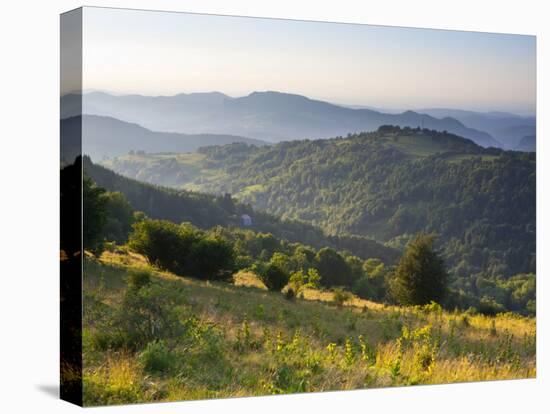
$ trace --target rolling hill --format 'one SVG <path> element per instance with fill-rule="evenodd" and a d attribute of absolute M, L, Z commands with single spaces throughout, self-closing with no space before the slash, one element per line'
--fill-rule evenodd
<path fill-rule="evenodd" d="M 75 133 L 75 129 L 82 127 L 82 137 L 83 153 L 89 156 L 95 161 L 110 157 L 115 157 L 133 151 L 158 152 L 189 152 L 196 151 L 199 147 L 211 145 L 221 145 L 239 142 L 260 146 L 268 144 L 266 142 L 254 139 L 231 135 L 211 134 L 197 134 L 193 135 L 178 133 L 155 132 L 144 128 L 139 125 L 121 121 L 111 117 L 91 115 L 83 115 L 81 123 L 79 117 L 66 118 L 61 121 L 61 135 L 70 136 Z"/>
<path fill-rule="evenodd" d="M 496 133 L 507 145 L 507 149 L 513 149 L 517 148 L 520 144 L 523 138 L 527 136 L 536 137 L 536 125 L 514 125 L 505 128 L 499 129 Z M 531 147 L 531 151 L 534 151 L 534 147 L 535 146 Z"/>
<path fill-rule="evenodd" d="M 516 147 L 515 150 L 527 152 L 535 152 L 536 150 L 536 137 L 533 135 L 529 136 L 526 136 L 522 138 Z"/>
<path fill-rule="evenodd" d="M 488 133 L 501 143 L 505 149 L 515 149 L 524 135 L 535 135 L 536 131 L 536 117 L 522 116 L 504 112 L 480 112 L 440 108 L 430 108 L 426 109 L 419 109 L 418 112 L 430 115 L 438 118 L 451 117 L 461 122 L 468 127 L 483 131 Z"/>
<path fill-rule="evenodd" d="M 101 92 L 86 93 L 83 98 L 83 113 L 112 117 L 128 122 L 136 123 L 152 130 L 168 132 L 178 132 L 190 134 L 226 134 L 249 137 L 274 142 L 307 138 L 314 139 L 346 135 L 352 133 L 375 130 L 382 125 L 388 124 L 413 127 L 423 127 L 440 131 L 447 131 L 470 139 L 484 147 L 502 145 L 489 134 L 466 126 L 458 120 L 448 117 L 441 119 L 411 111 L 395 114 L 385 113 L 368 109 L 356 109 L 340 106 L 299 95 L 269 91 L 265 92 L 254 92 L 246 96 L 234 98 L 217 92 L 185 94 L 157 97 L 137 95 L 116 96 Z M 73 98 L 68 95 L 62 98 L 68 102 Z"/>
<path fill-rule="evenodd" d="M 244 396 L 366 388 L 536 377 L 536 318 L 502 314 L 494 317 L 442 311 L 429 305 L 421 308 L 387 306 L 354 297 L 338 308 L 334 303 L 334 293 L 308 289 L 303 299 L 287 300 L 279 293 L 266 291 L 260 281 L 248 274 L 236 274 L 236 283 L 206 282 L 161 271 L 148 265 L 143 257 L 121 249 L 114 253 L 104 253 L 100 259 L 85 259 L 83 340 L 85 406 Z M 135 332 L 155 321 L 154 334 L 139 335 L 137 344 Z M 148 277 L 139 287 L 132 285 L 130 276 L 137 273 Z M 134 349 L 126 349 L 121 345 L 126 338 L 133 339 Z"/>
<path fill-rule="evenodd" d="M 169 220 L 176 223 L 189 222 L 200 228 L 207 229 L 215 226 L 236 227 L 240 226 L 242 214 L 249 214 L 253 219 L 253 224 L 249 229 L 258 232 L 270 233 L 279 238 L 292 242 L 299 242 L 317 248 L 332 247 L 338 250 L 347 250 L 363 259 L 378 258 L 389 264 L 395 263 L 399 256 L 399 250 L 381 244 L 368 237 L 348 235 L 327 235 L 320 229 L 310 224 L 294 220 L 282 220 L 270 214 L 255 210 L 249 205 L 235 202 L 226 195 L 217 196 L 190 191 L 165 188 L 127 178 L 94 163 L 86 156 L 83 160 L 83 170 L 95 183 L 106 190 L 122 192 L 134 209 L 144 212 L 149 218 Z"/>
<path fill-rule="evenodd" d="M 402 247 L 412 234 L 421 231 L 438 233 L 445 257 L 454 274 L 466 276 L 479 273 L 508 276 L 522 272 L 535 272 L 535 154 L 511 152 L 495 149 L 485 149 L 466 139 L 453 135 L 434 131 L 384 126 L 376 132 L 326 140 L 284 142 L 273 146 L 258 148 L 241 144 L 203 148 L 196 154 L 134 155 L 108 161 L 105 165 L 122 174 L 159 184 L 166 180 L 170 185 L 216 194 L 231 193 L 242 202 L 280 217 L 308 222 L 321 228 L 329 234 L 352 234 L 372 237 L 391 246 Z"/>

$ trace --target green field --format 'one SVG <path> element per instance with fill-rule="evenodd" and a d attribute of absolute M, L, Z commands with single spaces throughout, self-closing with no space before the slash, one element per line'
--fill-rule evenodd
<path fill-rule="evenodd" d="M 159 271 L 148 265 L 144 258 L 121 247 L 115 247 L 98 258 L 87 256 L 84 270 L 84 402 L 86 406 L 154 401 L 165 401 L 396 386 L 535 377 L 535 318 L 502 313 L 494 317 L 475 314 L 442 311 L 439 306 L 403 307 L 384 305 L 353 297 L 341 305 L 334 302 L 334 292 L 327 290 L 306 290 L 300 298 L 286 299 L 283 293 L 267 291 L 253 273 L 234 274 L 234 283 L 200 281 Z"/>

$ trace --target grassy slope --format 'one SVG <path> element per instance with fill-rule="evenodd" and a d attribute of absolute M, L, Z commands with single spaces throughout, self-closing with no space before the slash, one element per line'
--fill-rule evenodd
<path fill-rule="evenodd" d="M 90 259 L 85 261 L 84 363 L 85 405 L 191 399 L 363 388 L 531 377 L 535 377 L 535 319 L 506 315 L 491 317 L 385 306 L 356 298 L 339 307 L 332 304 L 332 292 L 306 291 L 303 299 L 287 300 L 279 293 L 267 292 L 253 274 L 237 274 L 235 285 L 194 280 L 151 269 L 141 256 L 120 250 L 115 253 L 104 253 L 100 260 Z M 127 287 L 125 280 L 131 269 L 148 269 L 159 294 L 176 296 L 177 324 L 184 328 L 178 334 L 163 336 L 170 358 L 169 368 L 153 372 L 144 362 L 141 349 L 131 351 L 123 347 L 100 349 L 98 340 L 120 328 L 98 322 L 109 319 L 121 306 Z"/>

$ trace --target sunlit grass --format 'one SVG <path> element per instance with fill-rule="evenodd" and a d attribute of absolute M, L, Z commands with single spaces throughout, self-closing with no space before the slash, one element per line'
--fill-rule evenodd
<path fill-rule="evenodd" d="M 86 405 L 97 405 L 152 401 L 164 401 L 365 388 L 535 377 L 536 373 L 535 358 L 535 319 L 508 314 L 494 317 L 443 311 L 437 307 L 405 308 L 380 304 L 354 297 L 339 307 L 334 302 L 334 293 L 329 290 L 306 289 L 300 297 L 288 301 L 281 293 L 269 292 L 253 272 L 239 272 L 234 276 L 235 284 L 209 282 L 180 277 L 152 268 L 143 257 L 121 247 L 103 254 L 100 260 L 88 258 L 85 262 L 84 387 Z M 137 270 L 149 272 L 158 294 L 181 295 L 182 303 L 175 308 L 181 330 L 161 338 L 173 364 L 167 372 L 146 372 L 142 363 L 142 348 L 133 351 L 115 346 L 116 342 L 109 339 L 118 329 L 108 322 L 121 307 L 127 290 L 128 273 Z"/>

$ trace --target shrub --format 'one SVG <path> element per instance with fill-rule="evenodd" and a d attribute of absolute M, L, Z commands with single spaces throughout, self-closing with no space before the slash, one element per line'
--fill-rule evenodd
<path fill-rule="evenodd" d="M 351 299 L 352 299 L 352 294 L 347 291 L 341 288 L 334 288 L 333 291 L 333 302 L 336 306 L 340 307 L 344 305 L 345 302 Z"/>
<path fill-rule="evenodd" d="M 306 271 L 300 270 L 293 272 L 290 276 L 289 282 L 293 289 L 295 293 L 300 293 L 303 289 L 310 288 L 319 288 L 320 276 L 318 272 L 315 268 L 311 268 Z"/>
<path fill-rule="evenodd" d="M 96 405 L 106 405 L 136 403 L 142 401 L 144 389 L 141 379 L 141 373 L 138 364 L 131 359 L 123 357 L 115 360 L 109 359 L 106 365 L 83 377 L 83 401 L 85 406 Z"/>
<path fill-rule="evenodd" d="M 429 303 L 424 305 L 417 305 L 413 308 L 417 311 L 420 312 L 427 314 L 432 314 L 441 315 L 443 310 L 441 306 L 437 303 L 433 301 Z"/>
<path fill-rule="evenodd" d="M 269 290 L 274 291 L 279 291 L 288 283 L 289 277 L 287 273 L 282 269 L 276 265 L 272 264 L 268 264 L 261 272 L 260 277 L 263 282 Z"/>
<path fill-rule="evenodd" d="M 121 305 L 116 311 L 112 319 L 107 326 L 101 328 L 104 334 L 100 341 L 105 345 L 112 348 L 125 348 L 134 350 L 148 343 L 157 339 L 175 337 L 183 332 L 183 327 L 180 322 L 179 305 L 183 304 L 183 297 L 181 289 L 172 289 L 151 283 L 139 286 L 144 281 L 145 276 L 132 276 L 128 282 L 129 286 L 124 295 Z"/>
<path fill-rule="evenodd" d="M 366 362 L 370 363 L 374 363 L 376 360 L 376 353 L 375 351 L 369 344 L 362 335 L 359 335 L 358 340 L 359 340 L 359 344 L 361 355 L 361 359 Z"/>
<path fill-rule="evenodd" d="M 479 312 L 484 315 L 493 316 L 499 313 L 505 312 L 504 306 L 497 302 L 492 298 L 485 296 L 480 299 L 479 305 Z"/>
<path fill-rule="evenodd" d="M 413 349 L 413 364 L 418 375 L 430 374 L 433 370 L 436 359 L 436 355 L 438 350 L 438 340 L 432 335 L 432 325 L 428 324 L 428 325 L 411 330 L 406 327 L 403 327 L 401 337 L 396 340 L 401 351 L 408 349 Z M 413 384 L 418 381 L 413 379 Z"/>
<path fill-rule="evenodd" d="M 175 365 L 176 359 L 174 354 L 170 351 L 162 340 L 149 342 L 143 352 L 139 355 L 139 359 L 145 371 L 152 374 L 166 373 Z"/>
<path fill-rule="evenodd" d="M 171 222 L 163 220 L 144 220 L 134 224 L 133 231 L 130 235 L 128 245 L 132 250 L 145 256 L 150 263 L 162 269 L 171 271 L 177 274 L 183 274 L 184 262 L 191 248 L 192 243 L 197 239 L 197 235 L 187 226 L 179 226 Z"/>
<path fill-rule="evenodd" d="M 469 327 L 470 325 L 470 321 L 468 317 L 468 315 L 464 314 L 460 317 L 460 324 L 464 327 Z"/>
<path fill-rule="evenodd" d="M 293 289 L 289 287 L 284 293 L 284 298 L 288 300 L 293 300 L 296 296 L 294 289 Z"/>
<path fill-rule="evenodd" d="M 372 279 L 368 276 L 364 276 L 354 282 L 353 288 L 353 292 L 360 297 L 365 299 L 376 300 L 378 299 L 377 294 L 376 287 L 374 284 Z"/>
<path fill-rule="evenodd" d="M 189 224 L 177 225 L 168 221 L 160 220 L 151 220 L 145 219 L 134 224 L 132 233 L 129 238 L 129 247 L 136 252 L 144 255 L 150 263 L 162 269 L 167 270 L 179 275 L 185 275 L 203 279 L 230 280 L 235 267 L 235 258 L 233 245 L 219 237 L 213 235 L 209 236 Z"/>
<path fill-rule="evenodd" d="M 128 284 L 129 288 L 138 289 L 145 286 L 149 285 L 151 282 L 150 272 L 146 270 L 141 270 L 139 271 L 131 271 L 128 276 Z"/>
<path fill-rule="evenodd" d="M 184 336 L 180 337 L 188 347 L 196 349 L 195 357 L 199 358 L 193 362 L 198 363 L 201 361 L 216 361 L 219 363 L 223 357 L 222 347 L 223 335 L 222 331 L 212 324 L 203 322 L 194 315 L 192 315 L 184 321 L 185 332 Z"/>
<path fill-rule="evenodd" d="M 353 365 L 355 362 L 355 356 L 356 358 L 354 346 L 349 338 L 346 338 L 344 348 L 344 364 L 349 367 Z"/>

